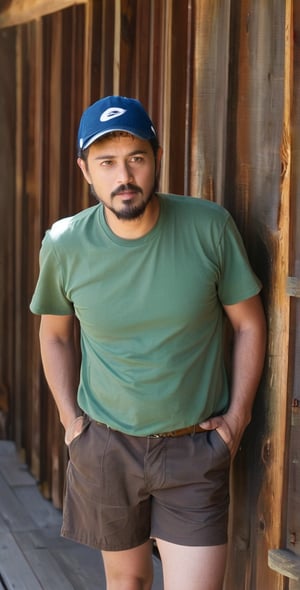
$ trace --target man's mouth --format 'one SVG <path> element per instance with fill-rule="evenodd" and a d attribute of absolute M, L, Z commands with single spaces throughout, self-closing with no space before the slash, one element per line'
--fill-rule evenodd
<path fill-rule="evenodd" d="M 133 185 L 126 185 L 122 187 L 120 187 L 111 193 L 111 197 L 119 196 L 122 197 L 122 200 L 128 200 L 133 198 L 136 194 L 141 193 L 141 190 L 137 187 Z"/>

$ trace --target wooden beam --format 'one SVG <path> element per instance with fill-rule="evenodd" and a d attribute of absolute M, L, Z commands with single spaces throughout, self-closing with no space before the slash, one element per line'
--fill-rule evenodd
<path fill-rule="evenodd" d="M 300 581 L 300 558 L 289 550 L 282 550 L 269 550 L 268 555 L 268 563 L 269 567 L 280 574 L 293 580 Z"/>
<path fill-rule="evenodd" d="M 286 286 L 287 294 L 290 296 L 299 298 L 300 296 L 300 279 L 296 277 L 292 276 L 288 276 L 287 279 Z"/>
<path fill-rule="evenodd" d="M 0 11 L 0 29 L 3 28 L 20 25 L 39 18 L 45 15 L 56 12 L 77 4 L 86 4 L 88 0 L 11 0 L 11 1 L 5 10 Z"/>

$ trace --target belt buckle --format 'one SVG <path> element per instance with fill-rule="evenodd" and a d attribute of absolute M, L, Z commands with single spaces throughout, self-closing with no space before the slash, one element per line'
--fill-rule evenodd
<path fill-rule="evenodd" d="M 160 438 L 161 438 L 160 434 L 151 434 L 150 433 L 149 438 L 157 438 L 155 439 Z"/>

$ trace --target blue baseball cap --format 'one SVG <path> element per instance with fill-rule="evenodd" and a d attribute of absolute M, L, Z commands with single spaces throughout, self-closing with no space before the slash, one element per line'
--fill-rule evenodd
<path fill-rule="evenodd" d="M 84 150 L 99 138 L 109 133 L 116 131 L 124 131 L 145 140 L 150 140 L 157 137 L 155 129 L 153 124 L 147 113 L 141 103 L 136 99 L 119 96 L 109 96 L 99 100 L 91 105 L 83 112 L 80 123 L 78 133 L 78 144 L 79 150 Z"/>

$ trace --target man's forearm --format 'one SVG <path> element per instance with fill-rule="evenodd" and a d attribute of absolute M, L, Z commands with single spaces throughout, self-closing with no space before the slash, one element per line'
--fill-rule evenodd
<path fill-rule="evenodd" d="M 261 376 L 265 355 L 266 333 L 266 324 L 262 306 L 259 297 L 254 297 L 250 299 L 235 305 L 226 307 L 226 311 L 234 330 L 234 343 L 232 361 L 230 403 L 228 410 L 224 415 L 215 417 L 202 423 L 203 427 L 209 429 L 217 429 L 228 446 L 233 457 L 237 450 L 243 433 L 251 418 L 253 403 Z"/>
<path fill-rule="evenodd" d="M 236 417 L 240 422 L 242 428 L 247 426 L 251 419 L 252 407 L 260 379 L 263 367 L 265 354 L 265 332 L 263 327 L 253 330 L 237 332 L 235 336 L 232 364 L 231 387 L 230 408 L 229 406 L 228 414 Z"/>
<path fill-rule="evenodd" d="M 73 341 L 63 342 L 58 339 L 46 337 L 41 334 L 41 349 L 42 361 L 46 379 L 57 406 L 61 422 L 66 430 L 73 420 L 82 413 L 79 408 L 77 402 L 77 391 L 79 379 L 79 369 L 75 345 Z"/>

